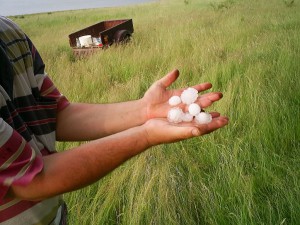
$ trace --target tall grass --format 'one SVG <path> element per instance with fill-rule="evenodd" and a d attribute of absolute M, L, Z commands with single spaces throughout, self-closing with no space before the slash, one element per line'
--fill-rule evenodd
<path fill-rule="evenodd" d="M 128 7 L 86 10 L 31 15 L 13 19 L 26 31 L 38 48 L 46 63 L 46 69 L 59 88 L 71 101 L 98 102 L 113 102 L 139 98 L 150 85 L 154 81 L 172 69 L 177 68 L 181 71 L 181 75 L 174 87 L 186 86 L 206 81 L 213 82 L 213 90 L 221 90 L 224 94 L 224 98 L 208 110 L 217 110 L 229 116 L 231 121 L 229 126 L 210 135 L 174 144 L 157 146 L 127 162 L 100 181 L 91 186 L 65 195 L 70 211 L 70 224 L 131 224 L 185 224 L 234 225 L 257 224 L 300 224 L 300 84 L 299 80 L 300 68 L 300 3 L 296 1 L 291 5 L 282 0 L 256 1 L 258 0 L 196 1 L 162 0 L 155 3 Z M 68 44 L 68 34 L 105 19 L 133 18 L 135 31 L 132 42 L 125 46 L 114 46 L 85 59 L 74 59 Z M 81 143 L 58 143 L 57 148 L 62 151 Z"/>

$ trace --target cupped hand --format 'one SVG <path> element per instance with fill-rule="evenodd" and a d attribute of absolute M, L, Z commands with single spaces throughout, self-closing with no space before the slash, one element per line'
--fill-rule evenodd
<path fill-rule="evenodd" d="M 198 124 L 194 122 L 186 123 L 179 123 L 177 124 L 171 123 L 166 119 L 160 118 L 148 120 L 144 125 L 145 129 L 146 136 L 149 146 L 152 146 L 164 143 L 170 143 L 187 139 L 211 133 L 212 132 L 227 125 L 228 123 L 228 118 L 219 114 L 221 113 L 215 112 L 211 113 L 213 119 L 210 123 L 206 124 Z"/>
<path fill-rule="evenodd" d="M 145 101 L 146 107 L 146 120 L 153 118 L 163 118 L 167 117 L 167 114 L 170 108 L 170 106 L 168 103 L 169 98 L 175 95 L 180 96 L 181 94 L 187 87 L 179 89 L 170 90 L 168 89 L 176 80 L 179 76 L 179 70 L 175 69 L 159 80 L 154 83 L 147 91 L 144 96 L 142 100 Z M 199 96 L 196 103 L 200 105 L 202 109 L 212 105 L 212 103 L 221 99 L 223 95 L 219 92 L 211 92 Z M 196 85 L 191 86 L 200 92 L 208 90 L 212 87 L 212 83 L 204 83 Z M 180 104 L 179 107 L 185 109 L 185 104 Z"/>

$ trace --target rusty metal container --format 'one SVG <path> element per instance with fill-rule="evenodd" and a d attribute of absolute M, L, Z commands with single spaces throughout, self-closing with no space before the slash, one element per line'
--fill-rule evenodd
<path fill-rule="evenodd" d="M 131 38 L 133 31 L 134 33 L 133 23 L 132 19 L 124 19 L 120 20 L 111 20 L 103 21 L 70 34 L 69 37 L 69 43 L 73 50 L 74 56 L 84 56 L 89 55 L 94 52 L 107 47 L 115 43 L 120 43 L 127 42 Z M 90 35 L 94 38 L 101 40 L 102 45 L 85 47 L 78 47 L 78 41 L 79 37 L 86 35 Z"/>

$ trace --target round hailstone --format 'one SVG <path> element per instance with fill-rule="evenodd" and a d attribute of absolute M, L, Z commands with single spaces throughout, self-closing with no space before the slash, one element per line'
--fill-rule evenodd
<path fill-rule="evenodd" d="M 189 113 L 193 116 L 195 116 L 200 113 L 201 109 L 199 105 L 195 103 L 193 103 L 189 105 L 188 109 Z"/>
<path fill-rule="evenodd" d="M 187 88 L 189 89 L 184 90 L 181 95 L 180 98 L 181 96 L 181 101 L 185 104 L 189 105 L 195 102 L 198 97 L 198 91 L 196 89 L 192 88 Z"/>
<path fill-rule="evenodd" d="M 193 92 L 193 93 L 197 93 L 198 95 L 198 90 L 194 89 L 196 88 L 189 87 L 188 89 L 187 87 L 187 90 Z"/>
<path fill-rule="evenodd" d="M 181 103 L 181 98 L 178 96 L 172 96 L 169 100 L 169 105 L 174 106 L 175 106 Z"/>
<path fill-rule="evenodd" d="M 195 116 L 195 121 L 199 124 L 207 124 L 211 122 L 212 121 L 212 117 L 211 114 L 204 112 L 200 112 L 199 114 Z"/>
<path fill-rule="evenodd" d="M 191 113 L 185 112 L 187 113 L 184 113 L 182 117 L 182 121 L 187 122 L 191 122 L 193 119 L 193 115 L 189 114 Z"/>
<path fill-rule="evenodd" d="M 169 122 L 175 123 L 179 123 L 182 122 L 182 118 L 184 113 L 183 112 L 181 108 L 175 107 L 176 108 L 171 108 L 168 113 L 168 117 L 167 117 Z"/>

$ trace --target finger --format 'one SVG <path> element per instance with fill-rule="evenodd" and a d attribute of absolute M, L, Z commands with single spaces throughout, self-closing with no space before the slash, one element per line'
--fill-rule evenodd
<path fill-rule="evenodd" d="M 192 88 L 194 88 L 199 92 L 205 91 L 211 88 L 212 86 L 212 84 L 207 82 L 206 83 L 202 83 L 197 85 L 192 86 Z M 183 91 L 187 89 L 187 87 L 179 89 L 176 90 L 173 90 L 173 93 L 171 94 L 176 95 L 180 95 Z"/>
<path fill-rule="evenodd" d="M 158 83 L 159 85 L 164 87 L 165 88 L 169 87 L 178 77 L 179 75 L 179 71 L 176 69 L 175 69 L 159 80 L 158 79 Z"/>
<path fill-rule="evenodd" d="M 229 119 L 227 117 L 223 116 L 218 116 L 220 117 L 213 118 L 212 122 L 211 122 L 208 124 L 199 125 L 199 128 L 201 135 L 208 134 L 214 131 L 227 125 L 229 121 Z"/>
<path fill-rule="evenodd" d="M 197 127 L 193 126 L 179 126 L 174 129 L 172 129 L 173 134 L 178 138 L 175 139 L 180 140 L 187 139 L 192 137 L 201 135 L 201 131 Z"/>
<path fill-rule="evenodd" d="M 213 119 L 214 118 L 220 117 L 220 113 L 218 112 L 210 112 L 210 113 Z"/>
<path fill-rule="evenodd" d="M 223 97 L 223 94 L 220 92 L 208 92 L 210 93 L 206 93 L 199 96 L 199 98 L 206 98 L 215 99 L 215 98 L 219 99 Z"/>
<path fill-rule="evenodd" d="M 215 92 L 211 93 L 208 93 L 200 96 L 197 100 L 198 104 L 203 108 L 207 107 L 211 105 L 212 105 L 213 102 L 220 100 L 223 96 L 224 95 L 220 92 Z"/>
<path fill-rule="evenodd" d="M 210 89 L 212 86 L 212 84 L 208 82 L 204 82 L 206 83 L 202 83 L 197 85 L 191 86 L 200 92 Z"/>
<path fill-rule="evenodd" d="M 220 114 L 216 112 L 214 112 L 213 115 L 214 116 L 212 122 L 211 122 L 208 124 L 201 124 L 201 125 L 193 123 L 182 123 L 177 125 L 175 130 L 174 128 L 172 131 L 173 132 L 179 132 L 177 133 L 182 139 L 183 137 L 187 138 L 193 136 L 199 136 L 211 133 L 212 132 L 227 125 L 229 121 L 229 119 L 228 118 L 224 116 L 220 116 Z"/>
<path fill-rule="evenodd" d="M 170 124 L 164 128 L 167 135 L 164 136 L 169 140 L 166 140 L 166 142 L 171 142 L 178 141 L 186 139 L 188 139 L 195 136 L 199 136 L 201 133 L 198 127 L 190 123 L 185 124 L 187 125 L 181 124 Z M 157 129 L 156 127 L 155 129 Z"/>
<path fill-rule="evenodd" d="M 222 115 L 218 112 L 209 112 L 210 115 L 211 113 L 212 119 L 217 119 L 221 118 L 222 119 L 227 119 L 228 121 L 228 118 L 223 116 L 220 116 Z M 196 126 L 194 125 L 198 126 L 202 126 L 203 125 L 199 125 L 197 122 L 193 121 L 192 123 L 190 122 L 182 122 L 179 124 L 176 125 L 179 126 Z"/>

